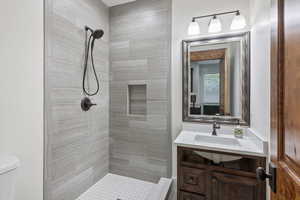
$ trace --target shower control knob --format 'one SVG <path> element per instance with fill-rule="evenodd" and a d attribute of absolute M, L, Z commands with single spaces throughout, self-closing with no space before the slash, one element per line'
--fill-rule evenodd
<path fill-rule="evenodd" d="M 86 98 L 82 99 L 81 103 L 81 107 L 83 111 L 87 111 L 91 109 L 90 108 L 93 106 L 96 106 L 97 104 L 92 103 L 90 99 L 88 97 L 84 97 Z"/>

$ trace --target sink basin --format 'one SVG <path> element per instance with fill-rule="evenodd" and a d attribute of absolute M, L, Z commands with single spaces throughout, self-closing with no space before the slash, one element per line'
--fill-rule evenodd
<path fill-rule="evenodd" d="M 217 145 L 236 146 L 240 146 L 240 144 L 238 140 L 234 138 L 223 137 L 219 136 L 212 136 L 200 135 L 196 135 L 195 138 L 196 143 L 208 143 Z"/>
<path fill-rule="evenodd" d="M 241 155 L 250 155 L 257 156 L 261 157 L 261 156 L 265 157 L 267 155 L 266 151 L 267 143 L 266 143 L 258 138 L 252 137 L 247 137 L 247 135 L 241 139 L 236 137 L 228 131 L 227 133 L 220 133 L 216 136 L 210 135 L 209 130 L 206 132 L 183 130 L 176 139 L 173 143 L 178 147 L 192 148 L 197 152 L 197 148 L 201 153 L 201 151 L 216 152 L 224 152 L 232 154 Z M 232 159 L 238 159 L 236 158 L 228 158 L 224 156 L 212 155 L 204 155 L 210 159 L 217 163 L 220 162 L 225 162 Z"/>
<path fill-rule="evenodd" d="M 222 162 L 228 162 L 242 159 L 242 157 L 240 156 L 234 156 L 222 154 L 214 153 L 202 152 L 198 151 L 194 151 L 196 154 L 201 156 L 209 160 L 211 160 L 216 164 L 218 164 Z"/>

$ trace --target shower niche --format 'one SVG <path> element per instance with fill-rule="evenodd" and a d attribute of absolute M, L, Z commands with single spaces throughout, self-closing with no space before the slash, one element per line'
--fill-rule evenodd
<path fill-rule="evenodd" d="M 136 83 L 134 84 L 128 84 L 127 99 L 127 115 L 130 116 L 143 116 L 147 115 L 147 85 L 144 83 Z"/>

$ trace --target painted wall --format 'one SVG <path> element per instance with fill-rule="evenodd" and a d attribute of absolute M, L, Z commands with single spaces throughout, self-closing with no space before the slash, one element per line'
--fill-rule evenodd
<path fill-rule="evenodd" d="M 251 30 L 252 35 L 251 36 L 251 128 L 257 133 L 265 140 L 269 140 L 270 130 L 270 63 L 271 32 L 270 18 L 271 8 L 271 0 L 251 0 L 250 3 L 250 9 L 252 29 Z"/>
<path fill-rule="evenodd" d="M 43 1 L 29 0 L 23 1 L 13 0 L 2 2 L 0 9 L 1 16 L 0 19 L 0 30 L 1 34 L 0 41 L 0 58 L 1 62 L 0 83 L 1 98 L 0 103 L 0 154 L 7 154 L 16 155 L 21 161 L 21 166 L 18 172 L 15 200 L 41 200 L 43 197 Z"/>
<path fill-rule="evenodd" d="M 170 177 L 171 155 L 170 143 L 171 144 L 169 124 L 170 124 L 169 109 L 170 101 L 169 96 L 169 90 L 171 35 L 171 0 L 140 0 L 135 2 L 113 7 L 110 10 L 110 20 L 111 30 L 110 34 L 111 42 L 111 48 L 110 53 L 111 57 L 110 108 L 110 172 L 144 180 L 156 182 L 162 177 Z M 128 84 L 146 84 L 146 100 L 147 114 L 143 116 L 128 116 L 127 99 Z"/>
<path fill-rule="evenodd" d="M 252 30 L 251 47 L 252 45 L 251 54 L 251 121 L 251 128 L 257 133 L 265 140 L 270 141 L 270 105 L 271 101 L 270 92 L 271 88 L 270 81 L 271 72 L 270 68 L 271 26 L 271 0 L 251 0 L 250 3 L 250 7 Z M 267 187 L 267 199 L 270 199 L 270 189 L 271 188 Z"/>
<path fill-rule="evenodd" d="M 191 0 L 187 3 L 181 0 L 173 0 L 172 7 L 172 65 L 171 70 L 172 106 L 172 138 L 174 141 L 182 129 L 182 62 L 181 41 L 190 38 L 187 34 L 187 30 L 192 17 L 202 15 L 210 14 L 220 12 L 235 10 L 239 9 L 249 22 L 249 0 L 226 0 L 226 3 L 222 3 L 218 0 Z M 226 16 L 222 17 L 223 23 L 223 32 L 230 32 L 230 25 L 232 20 L 232 16 Z M 209 19 L 200 21 L 200 25 L 203 35 L 207 35 L 207 26 L 209 22 Z M 176 150 L 173 145 L 173 175 L 176 176 Z M 201 128 L 201 125 L 198 126 Z"/>
<path fill-rule="evenodd" d="M 47 0 L 46 15 L 46 64 L 45 68 L 46 72 L 46 87 L 45 85 L 46 101 L 45 109 L 46 115 L 46 152 L 45 156 L 46 163 L 45 200 L 74 200 L 83 192 L 108 173 L 109 163 L 109 135 L 108 137 L 109 120 L 109 10 L 100 0 Z M 80 105 L 81 100 L 84 96 L 82 90 L 83 65 L 85 48 L 85 33 L 84 28 L 85 24 L 94 29 L 103 29 L 105 34 L 102 39 L 95 42 L 94 58 L 95 62 L 95 66 L 100 82 L 100 93 L 90 99 L 97 105 L 88 112 L 82 112 Z M 95 91 L 96 83 L 90 70 L 87 83 L 90 91 Z"/>

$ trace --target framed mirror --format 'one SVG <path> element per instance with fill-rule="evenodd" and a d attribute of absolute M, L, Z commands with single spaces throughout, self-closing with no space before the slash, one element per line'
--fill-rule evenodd
<path fill-rule="evenodd" d="M 183 121 L 188 122 L 210 123 L 216 120 L 223 124 L 238 124 L 250 126 L 250 32 L 244 32 L 242 33 L 228 34 L 191 40 L 185 40 L 182 42 L 183 54 Z"/>

